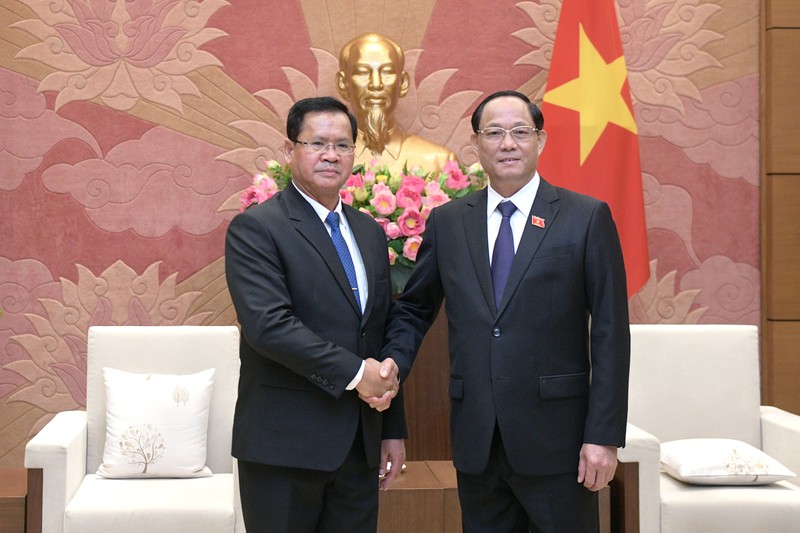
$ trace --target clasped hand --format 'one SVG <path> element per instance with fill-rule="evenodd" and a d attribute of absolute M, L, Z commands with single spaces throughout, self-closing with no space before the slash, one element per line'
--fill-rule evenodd
<path fill-rule="evenodd" d="M 396 396 L 399 390 L 399 368 L 392 358 L 387 358 L 382 362 L 370 357 L 365 362 L 365 369 L 361 380 L 356 387 L 360 398 L 366 402 L 373 408 L 379 411 L 383 411 L 389 407 L 392 399 Z"/>

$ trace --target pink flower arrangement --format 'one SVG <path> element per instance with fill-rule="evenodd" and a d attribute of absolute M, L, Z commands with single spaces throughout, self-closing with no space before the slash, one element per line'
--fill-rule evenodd
<path fill-rule="evenodd" d="M 433 208 L 484 187 L 486 182 L 482 168 L 476 163 L 468 169 L 453 161 L 447 163 L 441 173 L 426 173 L 419 169 L 392 176 L 385 166 L 367 168 L 363 165 L 357 165 L 339 193 L 343 202 L 373 217 L 386 233 L 389 259 L 392 270 L 392 279 L 395 292 L 401 292 L 416 261 L 427 218 Z M 270 160 L 267 172 L 255 176 L 252 185 L 241 194 L 242 210 L 254 204 L 263 202 L 285 187 L 291 177 L 290 169 Z"/>

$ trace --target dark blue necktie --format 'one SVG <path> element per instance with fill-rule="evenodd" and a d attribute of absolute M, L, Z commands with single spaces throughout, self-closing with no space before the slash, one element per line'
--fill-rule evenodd
<path fill-rule="evenodd" d="M 516 206 L 512 202 L 506 201 L 502 201 L 497 208 L 502 216 L 502 220 L 494 247 L 493 251 L 491 269 L 496 307 L 499 308 L 506 283 L 508 279 L 515 253 L 512 229 L 510 223 L 510 218 L 516 210 Z"/>
<path fill-rule="evenodd" d="M 331 238 L 340 258 L 357 303 L 360 309 L 360 299 L 355 268 L 346 242 L 341 233 L 339 225 L 339 214 L 335 212 L 331 212 L 326 216 L 326 221 L 331 229 Z"/>

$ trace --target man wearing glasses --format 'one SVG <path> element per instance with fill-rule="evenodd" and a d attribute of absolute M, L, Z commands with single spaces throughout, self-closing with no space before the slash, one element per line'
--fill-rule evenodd
<path fill-rule="evenodd" d="M 402 379 L 406 377 L 421 341 L 444 299 L 449 326 L 451 422 L 453 453 L 465 532 L 595 532 L 598 526 L 597 492 L 612 479 L 617 464 L 616 449 L 625 439 L 630 344 L 625 272 L 618 235 L 607 203 L 551 185 L 535 170 L 546 140 L 542 112 L 524 95 L 510 90 L 488 96 L 472 114 L 473 145 L 490 180 L 490 187 L 434 209 L 428 219 L 417 263 L 404 292 L 391 311 L 384 353 L 397 361 Z"/>
<path fill-rule="evenodd" d="M 311 98 L 298 101 L 290 110 L 287 122 L 286 159 L 292 170 L 292 181 L 281 193 L 235 217 L 228 228 L 225 257 L 227 282 L 242 331 L 239 393 L 234 420 L 232 453 L 238 460 L 242 507 L 246 529 L 255 532 L 310 532 L 375 531 L 377 526 L 379 473 L 386 474 L 380 484 L 385 488 L 396 477 L 404 460 L 405 420 L 401 402 L 391 402 L 398 390 L 397 366 L 391 359 L 379 362 L 385 323 L 392 299 L 385 234 L 372 218 L 340 202 L 339 190 L 353 169 L 356 120 L 343 103 L 331 98 Z M 358 395 L 376 398 L 372 410 Z M 387 461 L 397 466 L 387 472 Z"/>

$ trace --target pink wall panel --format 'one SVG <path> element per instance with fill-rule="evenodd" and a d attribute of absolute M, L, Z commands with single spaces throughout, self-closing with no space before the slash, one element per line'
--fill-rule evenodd
<path fill-rule="evenodd" d="M 413 86 L 399 106 L 398 118 L 405 129 L 447 146 L 467 164 L 477 160 L 469 145 L 468 116 L 482 97 L 498 89 L 518 89 L 541 101 L 562 0 L 319 1 L 151 2 L 105 2 L 108 11 L 89 15 L 114 28 L 152 14 L 160 26 L 139 26 L 139 35 L 94 35 L 71 8 L 84 2 L 65 2 L 57 12 L 34 0 L 8 0 L 0 11 L 0 310 L 0 465 L 21 465 L 25 442 L 56 412 L 84 406 L 85 340 L 89 324 L 222 324 L 235 322 L 224 286 L 222 258 L 225 228 L 238 209 L 236 198 L 265 159 L 279 158 L 286 111 L 293 101 L 306 96 L 335 93 L 334 78 L 340 45 L 361 32 L 374 31 L 391 36 L 405 48 Z M 634 322 L 759 323 L 758 1 L 754 0 L 617 0 L 617 9 L 639 133 L 652 277 L 630 303 Z"/>

